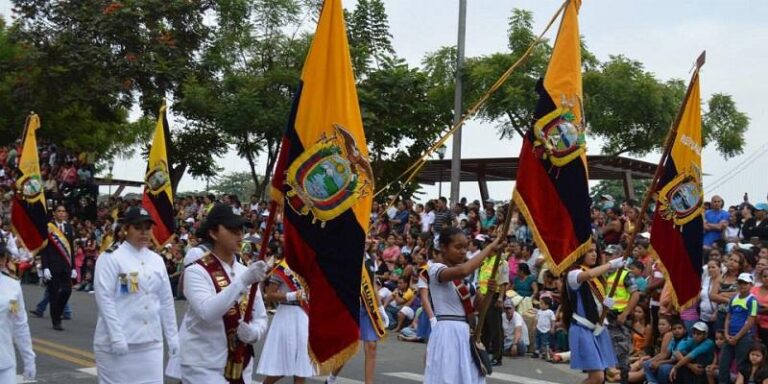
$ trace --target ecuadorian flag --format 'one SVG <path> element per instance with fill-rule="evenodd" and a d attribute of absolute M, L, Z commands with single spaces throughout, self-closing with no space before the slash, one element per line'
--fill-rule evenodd
<path fill-rule="evenodd" d="M 285 257 L 291 269 L 303 277 L 309 288 L 309 353 L 322 373 L 339 366 L 356 353 L 359 335 L 361 275 L 366 235 L 368 228 L 374 186 L 351 63 L 341 0 L 325 0 L 314 38 L 304 65 L 301 81 L 283 140 L 272 184 L 273 198 L 282 205 L 285 240 Z"/>
<path fill-rule="evenodd" d="M 152 233 L 155 246 L 163 246 L 173 238 L 175 229 L 173 195 L 167 152 L 169 145 L 170 133 L 166 115 L 166 107 L 164 103 L 160 108 L 152 145 L 150 150 L 145 180 L 145 185 L 142 202 L 144 208 L 148 211 L 155 223 Z"/>
<path fill-rule="evenodd" d="M 672 301 L 675 306 L 685 307 L 693 303 L 698 297 L 701 283 L 703 231 L 703 197 L 701 159 L 702 136 L 699 79 L 699 69 L 704 63 L 704 53 L 699 58 L 676 123 L 674 140 L 669 148 L 665 148 L 668 152 L 656 189 L 657 199 L 651 230 L 651 249 L 660 260 L 666 276 L 673 289 Z"/>
<path fill-rule="evenodd" d="M 47 207 L 40 170 L 36 136 L 36 132 L 40 125 L 40 121 L 37 114 L 32 113 L 27 117 L 21 153 L 19 160 L 20 175 L 15 184 L 16 189 L 11 208 L 11 223 L 14 231 L 21 240 L 26 248 L 33 254 L 37 252 L 46 245 L 48 234 L 47 226 L 48 222 Z"/>
<path fill-rule="evenodd" d="M 551 263 L 554 271 L 560 273 L 585 252 L 591 241 L 590 213 L 589 209 L 591 202 L 589 195 L 585 139 L 584 130 L 580 43 L 578 24 L 578 13 L 581 0 L 570 0 L 566 6 L 545 77 L 538 82 L 536 89 L 539 99 L 534 115 L 534 125 L 525 135 L 520 155 L 513 199 L 532 230 L 537 246 Z"/>

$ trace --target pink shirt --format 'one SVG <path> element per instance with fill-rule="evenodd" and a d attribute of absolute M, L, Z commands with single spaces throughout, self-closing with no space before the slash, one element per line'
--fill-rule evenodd
<path fill-rule="evenodd" d="M 766 308 L 768 305 L 768 294 L 760 295 L 761 287 L 753 287 L 750 292 L 757 300 L 760 308 Z M 764 315 L 758 313 L 757 320 L 759 328 L 768 329 L 768 315 Z"/>
<path fill-rule="evenodd" d="M 394 266 L 398 259 L 401 253 L 400 248 L 396 246 L 392 246 L 383 250 L 382 255 L 383 260 L 391 270 Z"/>

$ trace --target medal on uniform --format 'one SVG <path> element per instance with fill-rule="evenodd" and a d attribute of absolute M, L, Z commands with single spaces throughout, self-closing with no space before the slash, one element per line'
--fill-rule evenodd
<path fill-rule="evenodd" d="M 132 272 L 128 275 L 130 276 L 129 283 L 129 292 L 131 293 L 135 293 L 139 291 L 138 278 L 138 272 Z"/>
<path fill-rule="evenodd" d="M 127 274 L 123 273 L 118 274 L 118 275 L 120 283 L 120 292 L 123 293 L 128 293 L 128 285 Z"/>
<path fill-rule="evenodd" d="M 19 305 L 17 300 L 15 299 L 11 299 L 9 303 L 9 310 L 11 314 L 17 314 L 19 310 Z"/>

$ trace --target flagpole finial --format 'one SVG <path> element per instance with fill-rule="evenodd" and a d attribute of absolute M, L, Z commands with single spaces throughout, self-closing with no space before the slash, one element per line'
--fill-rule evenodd
<path fill-rule="evenodd" d="M 696 61 L 696 66 L 697 68 L 701 68 L 705 63 L 706 59 L 706 51 L 704 50 L 699 56 Z"/>

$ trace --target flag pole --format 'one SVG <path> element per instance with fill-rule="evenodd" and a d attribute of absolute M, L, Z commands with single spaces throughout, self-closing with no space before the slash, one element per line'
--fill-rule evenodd
<path fill-rule="evenodd" d="M 696 60 L 693 74 L 690 81 L 680 109 L 679 109 L 674 122 L 668 131 L 665 139 L 663 151 L 650 187 L 646 192 L 641 208 L 640 213 L 635 217 L 626 248 L 623 252 L 622 258 L 623 262 L 627 260 L 634 246 L 635 238 L 646 213 L 652 197 L 655 192 L 665 164 L 670 154 L 673 142 L 677 134 L 678 127 L 692 90 L 693 81 L 701 68 L 705 62 L 706 51 L 703 51 Z M 609 291 L 607 297 L 613 297 L 617 288 L 619 280 L 619 275 L 613 281 Z M 608 308 L 603 307 L 599 324 L 602 324 L 606 317 L 608 312 Z"/>
<path fill-rule="evenodd" d="M 266 260 L 266 251 L 268 247 L 269 241 L 270 236 L 276 212 L 277 206 L 277 202 L 274 198 L 270 201 L 269 210 L 270 213 L 267 219 L 267 224 L 266 224 L 264 233 L 262 235 L 262 242 L 259 254 L 258 260 Z"/>

